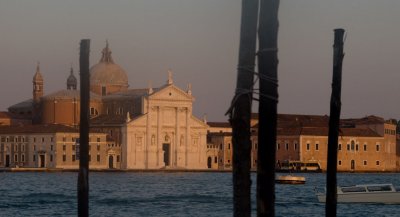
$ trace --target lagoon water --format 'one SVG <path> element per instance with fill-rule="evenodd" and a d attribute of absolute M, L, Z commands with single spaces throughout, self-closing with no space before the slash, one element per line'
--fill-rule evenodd
<path fill-rule="evenodd" d="M 175 173 L 165 172 L 145 173 L 125 172 L 99 173 L 92 172 L 89 177 L 90 189 L 90 216 L 197 216 L 214 217 L 232 216 L 232 173 Z M 0 173 L 0 216 L 77 216 L 77 173 L 67 172 L 52 173 L 30 172 L 20 172 L 16 173 Z M 305 185 L 276 185 L 276 216 L 325 216 L 325 205 L 317 202 L 314 192 L 314 188 L 321 189 L 325 187 L 325 174 L 300 174 L 305 176 L 307 180 Z M 339 204 L 337 216 L 366 216 L 370 217 L 389 216 L 400 216 L 400 205 L 366 204 Z M 400 174 L 354 174 L 344 173 L 338 175 L 338 185 L 345 185 L 371 183 L 392 183 L 400 187 Z M 253 183 L 252 190 L 253 206 L 252 216 L 256 216 L 255 197 L 255 184 L 256 174 L 252 174 Z"/>

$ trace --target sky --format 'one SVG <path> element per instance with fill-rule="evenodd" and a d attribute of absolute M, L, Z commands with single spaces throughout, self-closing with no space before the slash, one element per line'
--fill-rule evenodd
<path fill-rule="evenodd" d="M 114 60 L 127 72 L 130 88 L 147 88 L 150 81 L 154 87 L 166 84 L 169 68 L 173 71 L 174 84 L 185 90 L 190 82 L 194 99 L 193 114 L 201 119 L 205 114 L 208 121 L 228 121 L 225 115 L 235 91 L 240 30 L 241 0 L 66 0 L 0 0 L 0 111 L 6 111 L 8 107 L 32 97 L 32 80 L 38 60 L 44 80 L 45 95 L 65 88 L 71 64 L 78 78 L 79 58 L 79 43 L 81 39 L 91 39 L 90 64 L 96 64 L 100 59 L 102 50 L 108 39 Z M 278 113 L 329 115 L 333 62 L 333 28 L 343 28 L 347 31 L 344 49 L 341 116 L 345 118 L 356 118 L 371 115 L 400 119 L 399 85 L 400 79 L 400 12 L 400 0 L 281 0 L 279 11 L 278 55 L 279 61 L 278 69 L 279 93 Z M 253 104 L 253 111 L 258 112 L 257 103 Z"/>

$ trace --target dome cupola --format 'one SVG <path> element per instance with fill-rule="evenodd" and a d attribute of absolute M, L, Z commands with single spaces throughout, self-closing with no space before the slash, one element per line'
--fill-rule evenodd
<path fill-rule="evenodd" d="M 67 79 L 67 89 L 70 90 L 76 90 L 77 88 L 77 79 L 74 75 L 73 73 L 73 69 L 71 66 L 70 73 L 70 74 L 68 78 Z"/>
<path fill-rule="evenodd" d="M 129 85 L 128 84 L 128 78 L 126 72 L 117 64 L 115 64 L 111 54 L 112 53 L 109 47 L 108 40 L 105 47 L 102 52 L 102 56 L 99 62 L 90 68 L 90 81 L 91 91 L 100 95 L 107 95 L 115 92 L 119 92 L 127 89 Z"/>

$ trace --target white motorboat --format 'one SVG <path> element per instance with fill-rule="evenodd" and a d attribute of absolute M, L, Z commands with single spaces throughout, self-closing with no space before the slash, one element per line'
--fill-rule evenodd
<path fill-rule="evenodd" d="M 337 187 L 337 203 L 373 203 L 396 204 L 400 204 L 400 191 L 396 190 L 393 184 L 367 184 L 363 185 L 359 185 L 349 186 Z M 319 202 L 326 202 L 326 193 L 317 192 L 316 194 Z"/>
<path fill-rule="evenodd" d="M 275 179 L 275 183 L 282 184 L 305 184 L 305 177 L 299 176 L 286 175 L 282 176 L 277 176 Z"/>

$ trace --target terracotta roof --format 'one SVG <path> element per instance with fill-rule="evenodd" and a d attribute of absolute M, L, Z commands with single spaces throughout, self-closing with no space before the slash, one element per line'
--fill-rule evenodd
<path fill-rule="evenodd" d="M 79 133 L 78 129 L 63 125 L 57 124 L 48 124 L 44 125 L 31 125 L 11 126 L 0 126 L 0 134 L 18 134 L 37 133 L 48 133 L 67 132 L 71 132 Z"/>
<path fill-rule="evenodd" d="M 368 116 L 361 118 L 343 119 L 341 120 L 341 124 L 344 123 L 349 123 L 361 125 L 366 124 L 381 124 L 385 123 L 385 120 L 382 118 L 377 116 L 371 115 L 369 116 Z"/>
<path fill-rule="evenodd" d="M 206 134 L 209 136 L 232 136 L 232 133 L 230 132 L 211 132 Z"/>
<path fill-rule="evenodd" d="M 229 122 L 207 122 L 207 124 L 211 127 L 227 128 L 230 128 L 231 126 Z"/>
<path fill-rule="evenodd" d="M 13 105 L 8 108 L 9 110 L 18 109 L 24 108 L 25 109 L 32 109 L 32 105 L 33 101 L 32 99 L 28 99 L 28 100 L 23 101 Z"/>
<path fill-rule="evenodd" d="M 148 89 L 146 88 L 142 88 L 144 89 L 129 89 L 127 90 L 114 93 L 108 95 L 103 97 L 103 99 L 108 100 L 106 99 L 124 98 L 135 98 L 147 95 L 148 93 Z M 153 92 L 154 91 L 158 90 L 158 88 L 153 88 Z"/>
<path fill-rule="evenodd" d="M 0 112 L 0 118 L 2 119 L 6 118 L 10 118 L 11 120 L 12 116 L 11 118 L 11 113 L 7 112 Z"/>
<path fill-rule="evenodd" d="M 127 115 L 101 115 L 99 116 L 94 118 L 90 120 L 90 124 L 93 125 L 103 125 L 112 124 L 110 125 L 117 124 L 122 124 L 126 122 Z"/>
<path fill-rule="evenodd" d="M 329 128 L 327 127 L 305 127 L 303 128 L 279 128 L 277 131 L 277 135 L 283 135 L 287 136 L 292 135 L 302 135 L 323 136 L 328 136 L 329 132 Z M 339 136 L 347 136 L 368 137 L 381 137 L 379 134 L 372 130 L 367 128 L 366 129 L 354 128 L 340 128 Z"/>
<path fill-rule="evenodd" d="M 73 99 L 80 100 L 80 90 L 70 90 L 64 89 L 66 90 L 61 90 L 54 92 L 42 97 L 43 100 L 47 100 L 62 99 Z M 92 92 L 90 92 L 90 100 L 100 100 L 101 98 L 102 97 Z"/>

